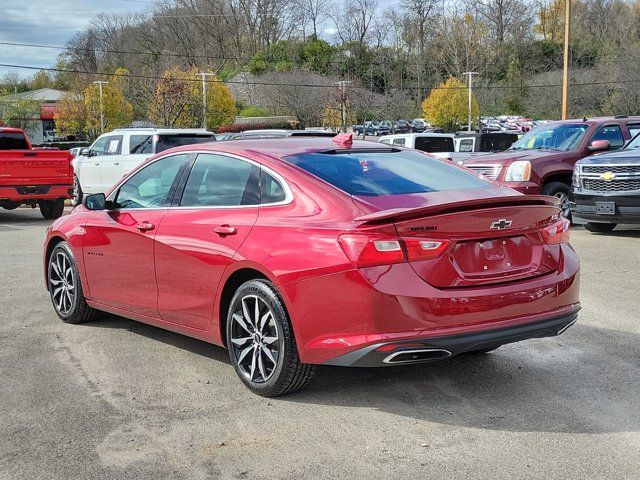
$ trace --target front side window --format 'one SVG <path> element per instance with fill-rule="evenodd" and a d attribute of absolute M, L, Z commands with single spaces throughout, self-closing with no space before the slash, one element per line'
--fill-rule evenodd
<path fill-rule="evenodd" d="M 171 200 L 170 196 L 179 175 L 186 163 L 188 158 L 187 154 L 165 157 L 153 162 L 130 177 L 120 188 L 115 200 L 119 208 L 128 209 L 154 208 L 167 206 Z"/>
<path fill-rule="evenodd" d="M 624 144 L 624 140 L 621 129 L 618 125 L 611 125 L 609 126 L 605 126 L 599 129 L 593 137 L 591 141 L 600 140 L 604 140 L 608 141 L 612 149 L 616 149 L 621 148 Z"/>
<path fill-rule="evenodd" d="M 239 159 L 222 155 L 212 154 L 200 154 L 197 158 L 187 180 L 180 204 L 180 206 L 191 207 L 231 207 L 245 205 L 256 205 L 260 202 L 259 177 L 260 167 Z"/>
<path fill-rule="evenodd" d="M 121 148 L 123 136 L 119 135 L 117 136 L 113 136 L 105 137 L 106 142 L 105 146 L 104 155 L 117 155 L 121 153 Z"/>
<path fill-rule="evenodd" d="M 637 136 L 640 131 L 640 124 L 628 124 L 627 127 L 629 131 L 631 138 L 633 138 Z"/>
<path fill-rule="evenodd" d="M 452 164 L 409 150 L 390 150 L 386 152 L 368 152 L 363 149 L 351 151 L 353 153 L 308 153 L 285 157 L 284 160 L 314 175 L 350 195 L 367 196 L 378 196 L 423 193 L 462 189 L 487 189 L 491 190 L 495 188 L 490 182 Z"/>
<path fill-rule="evenodd" d="M 92 155 L 102 155 L 105 153 L 107 145 L 108 137 L 102 137 L 104 138 L 99 138 L 92 146 L 90 149 Z"/>

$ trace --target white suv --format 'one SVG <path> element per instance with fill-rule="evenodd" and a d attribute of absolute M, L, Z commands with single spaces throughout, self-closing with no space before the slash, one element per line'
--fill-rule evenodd
<path fill-rule="evenodd" d="M 75 172 L 74 187 L 74 204 L 80 203 L 84 194 L 104 193 L 125 175 L 153 155 L 173 147 L 184 145 L 215 141 L 214 133 L 201 129 L 169 129 L 147 128 L 125 128 L 106 133 L 97 138 L 90 148 L 84 148 L 73 162 Z"/>

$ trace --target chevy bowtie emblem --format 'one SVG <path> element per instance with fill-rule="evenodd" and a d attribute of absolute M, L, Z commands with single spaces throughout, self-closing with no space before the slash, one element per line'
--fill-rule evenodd
<path fill-rule="evenodd" d="M 601 179 L 605 181 L 610 181 L 616 178 L 616 176 L 613 172 L 609 171 L 607 171 L 600 176 Z"/>
<path fill-rule="evenodd" d="M 513 221 L 505 219 L 499 219 L 501 220 L 494 221 L 490 226 L 491 229 L 502 230 L 507 228 L 511 226 Z"/>

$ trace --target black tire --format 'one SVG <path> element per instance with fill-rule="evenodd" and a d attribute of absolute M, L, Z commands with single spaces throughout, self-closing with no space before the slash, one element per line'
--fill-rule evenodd
<path fill-rule="evenodd" d="M 39 202 L 39 208 L 42 216 L 46 219 L 56 219 L 63 215 L 64 209 L 64 199 L 60 198 L 52 201 L 43 201 Z"/>
<path fill-rule="evenodd" d="M 226 332 L 227 344 L 231 361 L 240 379 L 252 392 L 265 397 L 273 397 L 293 392 L 302 388 L 309 384 L 315 372 L 315 365 L 300 363 L 293 329 L 282 298 L 272 284 L 265 280 L 251 280 L 240 286 L 232 299 L 227 317 Z M 252 316 L 261 319 L 260 323 L 252 321 Z"/>
<path fill-rule="evenodd" d="M 83 197 L 83 193 L 79 180 L 75 174 L 74 177 L 74 185 L 73 183 L 74 190 L 74 194 L 72 200 L 72 206 L 76 206 L 82 203 Z"/>
<path fill-rule="evenodd" d="M 49 258 L 47 265 L 47 279 L 50 296 L 55 310 L 57 314 L 64 322 L 72 324 L 82 323 L 93 320 L 98 316 L 100 312 L 94 309 L 87 304 L 83 293 L 80 276 L 73 252 L 66 242 L 60 242 L 54 248 Z M 64 277 L 66 281 L 65 285 L 72 284 L 73 288 L 69 291 L 70 295 L 66 296 L 64 304 L 60 302 L 61 296 L 66 295 L 64 291 L 61 292 L 56 289 L 64 286 L 61 283 L 61 265 L 67 266 L 63 270 Z"/>
<path fill-rule="evenodd" d="M 608 233 L 614 230 L 617 224 L 613 223 L 600 223 L 588 222 L 583 226 L 587 231 L 595 233 Z"/>
<path fill-rule="evenodd" d="M 570 219 L 571 217 L 569 202 L 570 187 L 568 184 L 561 182 L 549 182 L 543 186 L 541 190 L 541 194 L 546 195 L 558 197 L 561 201 L 560 207 L 564 216 Z"/>

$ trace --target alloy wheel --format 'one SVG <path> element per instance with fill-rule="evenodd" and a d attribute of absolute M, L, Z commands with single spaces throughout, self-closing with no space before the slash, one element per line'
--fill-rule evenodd
<path fill-rule="evenodd" d="M 564 192 L 557 192 L 554 196 L 560 200 L 559 205 L 560 208 L 564 217 L 569 218 L 570 212 L 570 208 L 569 199 L 568 195 Z"/>
<path fill-rule="evenodd" d="M 76 281 L 70 258 L 62 251 L 57 251 L 52 257 L 50 261 L 49 276 L 49 286 L 54 306 L 61 315 L 65 316 L 70 314 L 74 305 L 76 294 Z"/>
<path fill-rule="evenodd" d="M 277 368 L 281 353 L 281 346 L 279 329 L 272 310 L 266 302 L 256 295 L 245 295 L 241 300 L 239 308 L 232 314 L 231 334 L 229 340 L 238 368 L 244 377 L 251 382 L 263 384 L 273 376 Z"/>

